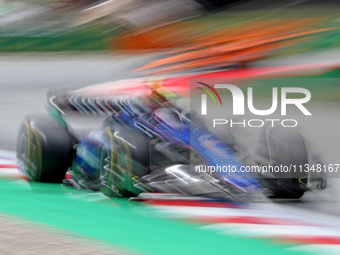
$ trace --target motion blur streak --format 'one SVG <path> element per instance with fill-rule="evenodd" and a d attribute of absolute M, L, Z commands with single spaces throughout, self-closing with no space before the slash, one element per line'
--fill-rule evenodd
<path fill-rule="evenodd" d="M 335 0 L 270 1 L 266 0 L 84 0 L 0 0 L 0 245 L 0 254 L 47 254 L 99 254 L 186 254 L 255 254 L 340 254 L 340 189 L 339 168 L 340 121 L 339 117 L 340 83 L 340 4 Z M 286 128 L 281 126 L 243 127 L 241 123 L 268 123 L 255 114 L 269 108 L 274 87 L 279 91 L 287 87 L 308 90 L 312 97 L 303 105 L 312 114 L 305 117 L 293 103 L 281 114 L 282 105 L 267 118 L 298 120 L 298 128 Z M 233 84 L 246 96 L 249 87 L 253 88 L 254 104 L 252 113 L 246 106 L 241 119 L 233 114 L 229 89 L 215 89 L 215 84 Z M 241 166 L 292 166 L 296 169 L 311 170 L 285 174 L 268 172 L 261 174 L 239 172 Z M 195 166 L 216 167 L 213 171 L 196 171 Z M 236 173 L 214 171 L 220 169 L 236 169 Z M 211 126 L 216 118 L 226 125 Z M 286 93 L 291 100 L 302 93 Z M 206 110 L 204 117 L 199 111 L 203 104 Z"/>

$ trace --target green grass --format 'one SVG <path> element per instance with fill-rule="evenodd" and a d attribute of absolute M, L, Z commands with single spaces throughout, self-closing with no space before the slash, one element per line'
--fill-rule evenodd
<path fill-rule="evenodd" d="M 244 239 L 228 234 L 219 234 L 215 231 L 198 229 L 196 225 L 185 224 L 177 221 L 170 221 L 150 216 L 150 210 L 139 203 L 127 201 L 123 199 L 115 199 L 111 202 L 91 202 L 87 198 L 91 195 L 85 192 L 65 189 L 59 185 L 34 183 L 32 186 L 0 180 L 0 211 L 9 214 L 21 217 L 31 221 L 67 231 L 74 235 L 91 238 L 112 244 L 141 254 L 184 255 L 193 254 L 198 255 L 217 254 L 244 255 L 242 254 L 263 255 L 303 254 L 287 250 L 291 246 L 282 244 L 270 244 L 267 240 Z"/>
<path fill-rule="evenodd" d="M 0 52 L 35 51 L 39 52 L 48 51 L 91 51 L 95 50 L 102 51 L 106 49 L 105 40 L 108 31 L 112 30 L 120 25 L 112 23 L 105 25 L 94 22 L 90 24 L 71 29 L 65 28 L 62 32 L 42 31 L 35 30 L 30 32 L 26 31 L 19 32 L 8 28 L 2 28 L 0 31 Z M 338 14 L 340 11 L 340 7 L 336 6 L 315 6 L 293 7 L 284 9 L 243 11 L 227 11 L 203 16 L 181 22 L 188 27 L 183 31 L 184 37 L 195 37 L 204 35 L 224 29 L 240 26 L 248 26 L 249 22 L 265 19 L 269 20 L 293 18 L 304 18 L 321 17 L 326 19 L 316 27 L 340 27 L 340 19 Z M 340 46 L 340 39 L 339 30 L 324 33 L 310 41 L 281 50 L 275 53 L 274 56 L 279 56 L 304 52 L 327 49 Z"/>

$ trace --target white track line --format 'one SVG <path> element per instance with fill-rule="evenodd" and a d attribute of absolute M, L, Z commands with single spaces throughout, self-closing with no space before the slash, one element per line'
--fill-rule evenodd
<path fill-rule="evenodd" d="M 0 158 L 11 159 L 16 159 L 16 152 L 12 151 L 4 150 L 0 149 Z"/>

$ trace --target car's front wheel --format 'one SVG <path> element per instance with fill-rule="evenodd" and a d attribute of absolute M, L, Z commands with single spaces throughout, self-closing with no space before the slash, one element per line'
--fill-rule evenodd
<path fill-rule="evenodd" d="M 271 165 L 272 169 L 276 169 L 272 178 L 265 179 L 265 183 L 264 185 L 268 191 L 266 195 L 270 198 L 277 198 L 296 199 L 302 197 L 307 188 L 302 187 L 303 183 L 302 179 L 307 179 L 308 175 L 309 174 L 299 170 L 308 163 L 308 155 L 306 145 L 304 140 L 300 133 L 291 128 L 273 127 L 268 126 L 261 131 L 260 139 L 259 153 L 261 157 L 266 158 L 266 161 Z"/>

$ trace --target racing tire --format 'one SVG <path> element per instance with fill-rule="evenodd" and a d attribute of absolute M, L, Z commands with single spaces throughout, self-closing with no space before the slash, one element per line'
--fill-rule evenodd
<path fill-rule="evenodd" d="M 72 165 L 73 153 L 73 145 L 74 139 L 65 127 L 60 126 L 58 123 L 48 116 L 44 115 L 29 115 L 24 118 L 19 128 L 17 143 L 17 154 L 18 166 L 24 173 L 29 181 L 35 182 L 56 183 L 61 183 L 65 176 L 67 169 Z"/>
<path fill-rule="evenodd" d="M 271 165 L 275 166 L 285 166 L 289 168 L 290 172 L 283 172 L 275 173 L 275 178 L 264 179 L 264 185 L 268 191 L 267 197 L 274 199 L 278 198 L 281 199 L 297 199 L 303 196 L 306 189 L 302 187 L 301 179 L 308 178 L 304 172 L 297 171 L 295 172 L 290 169 L 299 169 L 299 166 L 308 164 L 308 154 L 304 139 L 299 132 L 294 129 L 289 129 L 281 127 L 273 127 L 269 126 L 264 128 L 260 134 L 260 140 L 261 156 L 267 158 Z"/>
<path fill-rule="evenodd" d="M 105 124 L 104 133 L 107 142 L 103 147 L 100 154 L 100 164 L 98 172 L 98 178 L 99 188 L 103 194 L 109 197 L 128 197 L 141 192 L 142 191 L 133 185 L 134 182 L 138 182 L 137 178 L 146 175 L 148 172 L 147 168 L 149 163 L 149 140 L 147 136 L 138 130 L 118 124 L 109 124 L 106 120 Z"/>

